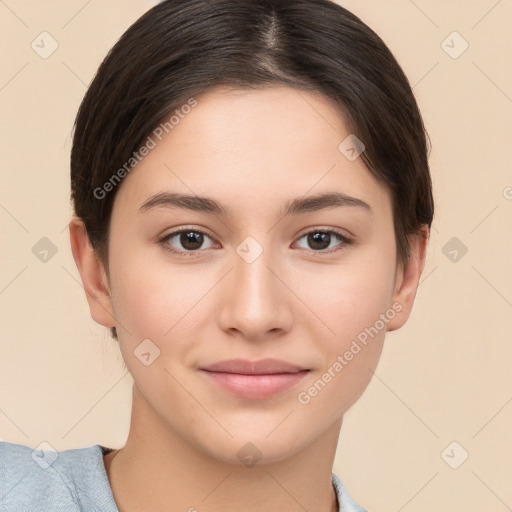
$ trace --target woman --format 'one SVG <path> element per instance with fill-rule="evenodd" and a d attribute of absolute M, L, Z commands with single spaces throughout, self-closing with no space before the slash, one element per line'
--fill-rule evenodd
<path fill-rule="evenodd" d="M 115 451 L 100 445 L 52 453 L 10 443 L 0 443 L 4 472 L 6 510 L 200 511 L 362 511 L 332 468 L 343 416 L 366 389 L 381 353 L 386 332 L 401 328 L 410 316 L 424 263 L 434 209 L 425 129 L 409 83 L 385 43 L 357 17 L 330 0 L 166 0 L 151 9 L 127 30 L 104 60 L 86 94 L 77 115 L 71 157 L 71 188 L 75 214 L 69 226 L 71 246 L 94 320 L 111 329 L 134 381 L 131 426 L 126 445 Z"/>

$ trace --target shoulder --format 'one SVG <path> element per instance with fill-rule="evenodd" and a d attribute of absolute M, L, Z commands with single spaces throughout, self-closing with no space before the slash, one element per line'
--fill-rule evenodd
<path fill-rule="evenodd" d="M 48 444 L 48 449 L 36 449 L 22 444 L 0 441 L 0 496 L 1 510 L 8 512 L 29 511 L 76 512 L 92 509 L 94 505 L 102 510 L 115 511 L 110 502 L 111 492 L 103 462 L 103 447 L 97 444 L 85 447 L 54 452 Z"/>
<path fill-rule="evenodd" d="M 339 512 L 368 512 L 367 510 L 353 501 L 348 492 L 346 488 L 340 478 L 334 473 L 332 473 L 332 480 L 333 486 L 337 495 L 340 506 L 339 508 Z"/>

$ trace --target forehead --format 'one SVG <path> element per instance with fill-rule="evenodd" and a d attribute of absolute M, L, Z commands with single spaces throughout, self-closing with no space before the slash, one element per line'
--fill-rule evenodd
<path fill-rule="evenodd" d="M 339 149 L 340 144 L 350 135 L 340 110 L 332 101 L 319 94 L 285 87 L 276 87 L 252 90 L 220 87 L 194 98 L 197 102 L 163 131 L 160 138 L 150 135 L 156 146 L 124 178 L 116 199 L 117 207 L 138 209 L 147 198 L 163 190 L 191 195 L 213 197 L 233 211 L 252 209 L 253 213 L 267 209 L 270 203 L 279 208 L 291 198 L 334 190 L 372 203 L 372 210 L 382 211 L 390 207 L 387 190 L 370 173 L 361 158 L 350 160 Z"/>

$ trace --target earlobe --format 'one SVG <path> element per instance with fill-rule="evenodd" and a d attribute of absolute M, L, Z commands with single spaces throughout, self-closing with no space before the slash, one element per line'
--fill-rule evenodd
<path fill-rule="evenodd" d="M 387 331 L 397 330 L 405 324 L 411 314 L 417 290 L 425 262 L 429 230 L 427 226 L 422 226 L 419 233 L 408 236 L 411 252 L 407 265 L 398 265 L 394 294 L 393 292 L 392 305 L 396 303 L 395 310 L 399 304 L 400 309 L 398 314 L 394 318 L 388 322 Z"/>
<path fill-rule="evenodd" d="M 92 317 L 97 322 L 106 327 L 113 327 L 116 325 L 107 276 L 105 271 L 96 253 L 90 243 L 83 221 L 74 215 L 69 225 L 71 249 L 74 259 L 80 274 Z"/>

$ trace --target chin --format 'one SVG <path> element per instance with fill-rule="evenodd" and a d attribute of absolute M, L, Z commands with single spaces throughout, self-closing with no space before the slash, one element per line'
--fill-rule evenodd
<path fill-rule="evenodd" d="M 201 447 L 211 458 L 233 465 L 242 465 L 248 468 L 277 463 L 288 459 L 307 447 L 315 439 L 300 439 L 300 434 L 304 432 L 304 428 L 297 428 L 296 432 L 280 430 L 281 426 L 276 427 L 282 419 L 274 423 L 272 428 L 262 430 L 257 428 L 251 430 L 243 429 L 227 429 L 234 438 L 229 438 L 220 431 L 215 440 L 210 436 L 206 435 L 203 437 L 211 439 L 211 444 Z"/>

